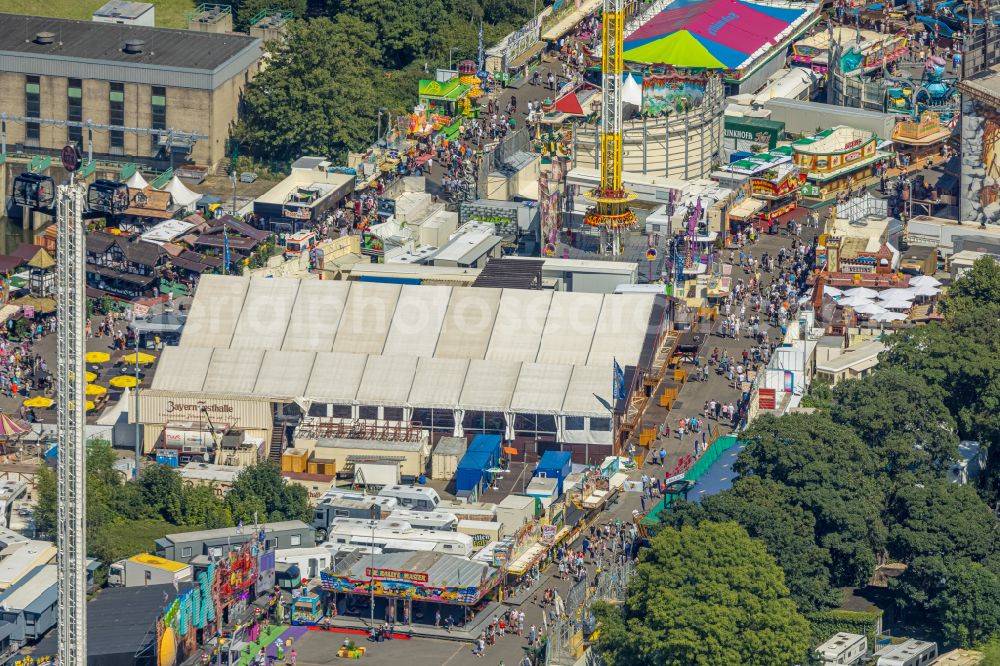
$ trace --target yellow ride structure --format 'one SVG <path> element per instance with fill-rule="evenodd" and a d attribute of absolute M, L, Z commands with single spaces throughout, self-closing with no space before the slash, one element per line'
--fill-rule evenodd
<path fill-rule="evenodd" d="M 622 100 L 624 22 L 625 17 L 623 0 L 603 0 L 602 40 L 602 92 L 600 149 L 600 186 L 586 195 L 595 205 L 587 211 L 583 222 L 600 230 L 600 252 L 621 255 L 624 249 L 623 231 L 635 227 L 637 219 L 629 204 L 638 197 L 623 186 L 623 133 Z"/>

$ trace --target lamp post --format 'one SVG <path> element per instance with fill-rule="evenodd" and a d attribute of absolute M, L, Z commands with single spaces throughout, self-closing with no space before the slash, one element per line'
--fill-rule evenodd
<path fill-rule="evenodd" d="M 136 330 L 134 351 L 135 355 L 134 374 L 135 380 L 134 395 L 135 415 L 135 454 L 133 478 L 138 479 L 140 470 L 141 456 L 144 449 L 139 418 L 139 360 L 138 356 L 139 352 L 139 335 Z"/>
<path fill-rule="evenodd" d="M 376 521 L 375 518 L 375 508 L 374 505 L 370 511 L 371 544 L 370 545 L 370 574 L 369 578 L 370 598 L 370 627 L 374 628 L 374 607 L 375 603 L 374 590 L 374 579 L 375 575 L 374 556 L 374 542 Z"/>

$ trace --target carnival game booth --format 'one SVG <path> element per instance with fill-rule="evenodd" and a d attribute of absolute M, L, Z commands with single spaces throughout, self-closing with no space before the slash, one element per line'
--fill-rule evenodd
<path fill-rule="evenodd" d="M 785 162 L 751 177 L 749 185 L 753 198 L 763 201 L 764 205 L 757 214 L 757 220 L 760 230 L 772 233 L 779 218 L 797 207 L 800 187 L 805 181 L 805 176 L 795 163 Z"/>
<path fill-rule="evenodd" d="M 458 625 L 465 624 L 486 606 L 486 596 L 499 584 L 500 570 L 483 563 L 435 552 L 404 552 L 375 554 L 356 552 L 342 559 L 330 570 L 321 573 L 321 584 L 329 605 L 336 607 L 338 615 L 350 615 L 366 618 L 370 615 L 370 599 L 375 598 L 375 617 L 392 623 L 433 625 L 438 610 L 444 620 L 449 617 Z"/>
<path fill-rule="evenodd" d="M 818 20 L 820 5 L 776 1 L 765 5 L 737 0 L 676 0 L 655 14 L 646 17 L 637 28 L 625 36 L 623 58 L 631 67 L 653 72 L 666 66 L 696 70 L 714 70 L 723 74 L 728 94 L 754 92 L 764 85 L 770 76 L 784 65 L 784 55 L 789 45 Z"/>

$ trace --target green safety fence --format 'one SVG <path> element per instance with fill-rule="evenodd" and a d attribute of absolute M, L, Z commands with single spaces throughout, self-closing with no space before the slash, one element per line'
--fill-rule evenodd
<path fill-rule="evenodd" d="M 171 180 L 174 174 L 173 168 L 171 167 L 158 176 L 151 184 L 153 188 L 159 189 L 165 187 Z"/>
<path fill-rule="evenodd" d="M 126 163 L 121 166 L 119 174 L 119 179 L 123 182 L 127 180 L 137 171 L 138 165 L 134 163 Z"/>
<path fill-rule="evenodd" d="M 685 474 L 684 478 L 689 481 L 697 482 L 721 456 L 734 446 L 738 445 L 739 441 L 735 435 L 726 435 L 717 439 L 709 448 L 691 467 Z M 650 525 L 658 524 L 662 521 L 658 517 L 660 512 L 670 507 L 674 501 L 680 495 L 667 495 L 658 503 L 652 509 L 642 521 L 643 524 Z"/>

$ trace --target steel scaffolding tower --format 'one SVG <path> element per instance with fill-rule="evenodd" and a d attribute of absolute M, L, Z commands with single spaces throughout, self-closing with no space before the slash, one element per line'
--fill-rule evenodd
<path fill-rule="evenodd" d="M 623 183 L 623 142 L 622 96 L 624 23 L 623 0 L 603 0 L 602 40 L 602 96 L 600 142 L 600 186 L 586 195 L 595 203 L 595 207 L 589 209 L 584 218 L 584 223 L 599 228 L 601 251 L 617 255 L 623 252 L 622 231 L 636 226 L 636 217 L 628 204 L 637 198 L 635 194 L 625 189 Z"/>
<path fill-rule="evenodd" d="M 60 666 L 86 666 L 88 661 L 86 607 L 86 497 L 85 384 L 85 339 L 86 305 L 84 263 L 85 233 L 83 218 L 84 195 L 83 186 L 72 183 L 58 186 L 57 202 L 58 384 L 58 651 Z"/>

